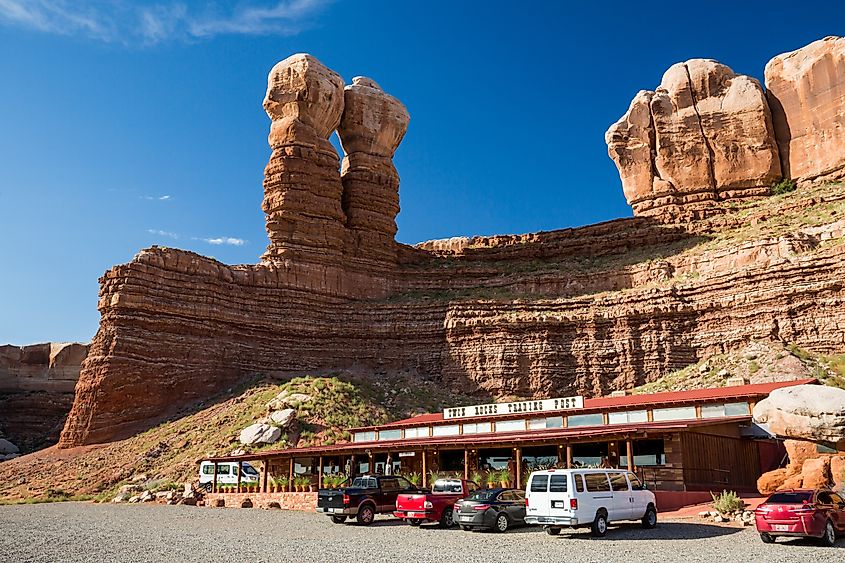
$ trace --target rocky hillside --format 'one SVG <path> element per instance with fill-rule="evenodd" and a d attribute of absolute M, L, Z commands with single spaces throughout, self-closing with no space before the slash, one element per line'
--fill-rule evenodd
<path fill-rule="evenodd" d="M 143 476 L 141 484 L 149 488 L 167 488 L 174 484 L 196 479 L 197 460 L 206 456 L 308 445 L 322 443 L 326 444 L 349 440 L 346 428 L 368 425 L 440 409 L 458 402 L 469 403 L 490 400 L 483 396 L 454 396 L 442 389 L 410 378 L 400 378 L 398 386 L 384 386 L 382 382 L 363 379 L 347 382 L 334 377 L 300 377 L 284 383 L 263 379 L 251 381 L 211 399 L 193 409 L 129 439 L 102 445 L 61 450 L 53 447 L 0 464 L 0 502 L 94 498 L 110 500 L 119 487 Z M 243 445 L 240 440 L 242 430 L 262 420 L 280 407 L 294 409 L 294 415 L 272 442 Z"/>

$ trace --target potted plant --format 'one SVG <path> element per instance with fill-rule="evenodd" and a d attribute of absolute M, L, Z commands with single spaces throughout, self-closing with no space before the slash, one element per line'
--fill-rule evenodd
<path fill-rule="evenodd" d="M 417 487 L 421 486 L 422 479 L 422 475 L 418 472 L 412 472 L 406 476 L 406 477 L 410 483 Z"/>
<path fill-rule="evenodd" d="M 512 476 L 510 471 L 506 469 L 502 469 L 498 475 L 501 487 L 505 488 L 509 487 L 512 480 Z"/>
<path fill-rule="evenodd" d="M 486 488 L 486 477 L 482 472 L 478 471 L 473 471 L 470 476 L 470 480 L 477 484 L 479 487 Z"/>
<path fill-rule="evenodd" d="M 499 480 L 498 472 L 494 470 L 490 470 L 486 476 L 486 480 L 487 488 L 494 488 L 498 486 Z"/>
<path fill-rule="evenodd" d="M 287 487 L 289 483 L 289 478 L 286 476 L 280 476 L 275 479 L 277 492 L 285 492 Z"/>

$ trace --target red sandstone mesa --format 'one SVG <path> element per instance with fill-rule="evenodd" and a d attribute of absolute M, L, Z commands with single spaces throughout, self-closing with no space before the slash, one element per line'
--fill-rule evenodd
<path fill-rule="evenodd" d="M 101 322 L 78 382 L 75 401 L 59 445 L 67 447 L 123 437 L 256 373 L 281 374 L 366 372 L 386 379 L 399 370 L 445 385 L 526 397 L 599 394 L 636 385 L 714 354 L 741 347 L 756 338 L 789 341 L 819 352 L 842 351 L 845 320 L 845 247 L 819 243 L 843 237 L 843 226 L 832 219 L 830 225 L 685 256 L 674 251 L 711 234 L 712 224 L 669 225 L 645 216 L 553 232 L 432 242 L 413 248 L 394 242 L 399 180 L 391 159 L 409 123 L 406 109 L 369 79 L 359 79 L 344 90 L 342 79 L 311 56 L 295 55 L 276 65 L 270 75 L 265 108 L 272 121 L 269 141 L 273 152 L 265 171 L 264 204 L 270 243 L 260 265 L 228 266 L 190 252 L 155 247 L 141 251 L 130 263 L 114 267 L 101 278 L 100 301 Z M 760 85 L 709 60 L 674 67 L 659 92 L 641 94 L 612 138 L 627 194 L 637 214 L 697 215 L 719 199 L 757 197 L 781 172 Z M 337 128 L 345 153 L 343 165 L 327 138 Z M 676 160 L 684 154 L 697 155 L 687 173 Z M 725 216 L 723 223 L 746 220 Z"/>

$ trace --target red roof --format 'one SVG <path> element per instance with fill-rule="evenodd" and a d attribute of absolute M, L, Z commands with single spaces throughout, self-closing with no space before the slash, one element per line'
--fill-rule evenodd
<path fill-rule="evenodd" d="M 583 409 L 578 409 L 578 414 L 599 410 L 617 410 L 638 407 L 661 405 L 675 405 L 685 403 L 695 403 L 722 400 L 749 398 L 767 396 L 775 389 L 798 385 L 819 383 L 815 378 L 797 380 L 690 390 L 619 396 L 609 396 L 585 399 Z M 348 429 L 352 431 L 371 430 L 388 427 L 402 427 L 444 422 L 443 412 L 422 414 L 413 417 L 380 425 Z M 516 413 L 505 415 L 493 415 L 496 419 L 515 418 L 542 414 L 534 411 L 534 413 Z M 493 418 L 489 415 L 481 417 L 462 417 L 460 421 Z M 554 411 L 543 411 L 546 413 Z"/>

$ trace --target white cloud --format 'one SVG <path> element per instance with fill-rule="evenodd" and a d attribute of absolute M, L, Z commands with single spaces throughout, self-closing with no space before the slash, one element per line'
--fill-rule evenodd
<path fill-rule="evenodd" d="M 167 201 L 172 199 L 172 195 L 164 195 L 160 196 L 142 196 L 142 200 L 143 199 L 151 201 Z"/>
<path fill-rule="evenodd" d="M 146 231 L 150 234 L 176 239 L 180 238 L 179 234 L 173 232 L 155 229 L 149 229 Z"/>
<path fill-rule="evenodd" d="M 200 239 L 206 242 L 213 245 L 226 245 L 241 246 L 247 242 L 243 239 L 231 237 L 219 237 L 217 238 L 206 238 Z"/>
<path fill-rule="evenodd" d="M 238 3 L 232 8 L 220 9 L 211 3 L 164 2 L 160 0 L 129 2 L 124 0 L 0 0 L 0 23 L 48 33 L 64 35 L 79 35 L 107 42 L 149 45 L 175 40 L 193 40 L 221 35 L 296 35 L 308 27 L 310 19 L 332 0 L 252 0 Z"/>

